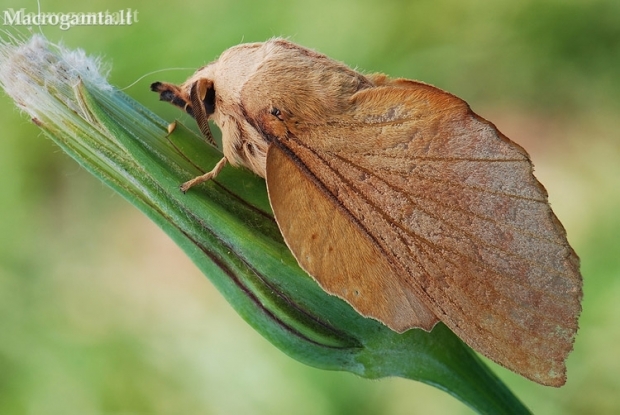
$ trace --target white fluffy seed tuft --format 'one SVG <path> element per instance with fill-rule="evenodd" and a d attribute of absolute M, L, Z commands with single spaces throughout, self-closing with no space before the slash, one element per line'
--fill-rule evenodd
<path fill-rule="evenodd" d="M 52 44 L 44 37 L 40 35 L 34 35 L 28 40 L 9 35 L 9 39 L 0 38 L 0 84 L 9 96 L 14 100 L 18 107 L 26 112 L 34 119 L 38 120 L 51 118 L 68 107 L 77 113 L 83 112 L 77 107 L 74 93 L 74 89 L 81 81 L 98 89 L 107 90 L 112 89 L 106 79 L 108 70 L 102 67 L 101 60 L 86 55 L 82 50 L 69 50 L 61 45 Z"/>

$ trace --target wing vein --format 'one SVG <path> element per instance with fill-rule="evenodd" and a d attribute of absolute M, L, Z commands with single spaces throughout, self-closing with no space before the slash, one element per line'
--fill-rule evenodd
<path fill-rule="evenodd" d="M 509 197 L 513 199 L 522 200 L 545 204 L 546 202 L 544 199 L 534 198 L 515 194 L 490 190 L 483 187 L 464 183 L 461 181 L 439 178 L 426 174 L 421 174 L 421 172 L 412 171 L 411 174 L 439 184 L 440 183 L 446 183 L 465 189 L 471 189 L 479 192 L 493 195 Z M 386 168 L 386 170 L 394 174 L 403 175 L 399 170 Z"/>
<path fill-rule="evenodd" d="M 469 162 L 501 163 L 512 162 L 522 162 L 527 163 L 527 159 L 523 158 L 508 158 L 504 159 L 492 158 L 458 157 L 442 157 L 420 156 L 408 156 L 390 155 L 390 158 L 410 161 L 413 160 L 429 161 L 446 162 L 460 162 L 464 161 Z M 383 152 L 370 152 L 361 154 L 359 155 L 363 156 L 374 156 L 383 155 Z"/>

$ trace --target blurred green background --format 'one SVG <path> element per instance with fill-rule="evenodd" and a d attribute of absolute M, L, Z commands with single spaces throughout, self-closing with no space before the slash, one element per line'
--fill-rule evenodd
<path fill-rule="evenodd" d="M 585 297 L 575 349 L 568 359 L 568 383 L 561 389 L 539 386 L 491 363 L 491 367 L 536 414 L 620 414 L 620 109 L 620 3 L 616 0 L 499 2 L 488 0 L 394 1 L 249 1 L 199 0 L 159 3 L 135 0 L 89 2 L 88 6 L 66 1 L 43 1 L 44 12 L 104 11 L 130 8 L 138 11 L 138 23 L 124 27 L 75 27 L 65 31 L 49 26 L 41 29 L 50 40 L 97 55 L 111 64 L 110 82 L 123 88 L 150 71 L 168 68 L 188 68 L 148 76 L 125 91 L 169 120 L 182 116 L 177 110 L 160 102 L 147 86 L 155 80 L 178 82 L 234 44 L 284 36 L 362 70 L 422 80 L 464 97 L 476 112 L 495 123 L 499 129 L 530 152 L 539 178 L 548 190 L 553 208 L 566 227 L 570 241 L 582 259 Z M 466 414 L 472 411 L 448 395 L 426 385 L 398 379 L 368 381 L 346 373 L 320 371 L 295 362 L 273 347 L 242 321 L 172 242 L 134 208 L 86 173 L 41 134 L 3 95 L 0 109 L 0 414 Z M 1 0 L 0 13 L 10 8 L 37 11 L 36 1 Z"/>

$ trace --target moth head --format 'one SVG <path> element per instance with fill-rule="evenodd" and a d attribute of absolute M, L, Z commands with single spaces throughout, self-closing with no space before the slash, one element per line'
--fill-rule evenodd
<path fill-rule="evenodd" d="M 241 101 L 241 90 L 249 78 L 255 73 L 256 69 L 265 58 L 265 52 L 261 47 L 262 43 L 240 45 L 229 49 L 222 54 L 219 59 L 199 69 L 181 85 L 159 82 L 151 84 L 151 90 L 159 93 L 160 100 L 169 102 L 194 117 L 203 135 L 212 141 L 208 120 L 213 120 L 222 132 L 222 149 L 227 159 L 234 165 L 244 165 L 263 177 L 267 144 L 264 138 L 249 122 Z"/>

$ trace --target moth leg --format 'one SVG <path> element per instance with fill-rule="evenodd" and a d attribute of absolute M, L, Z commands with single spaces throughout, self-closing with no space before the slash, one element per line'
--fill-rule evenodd
<path fill-rule="evenodd" d="M 227 160 L 224 156 L 215 166 L 212 170 L 200 176 L 198 176 L 184 183 L 180 186 L 180 190 L 185 193 L 192 187 L 215 178 L 220 172 L 227 163 Z"/>
<path fill-rule="evenodd" d="M 171 122 L 173 123 L 168 124 L 167 128 L 168 134 L 168 136 L 174 132 L 177 126 L 177 122 L 175 121 Z"/>

